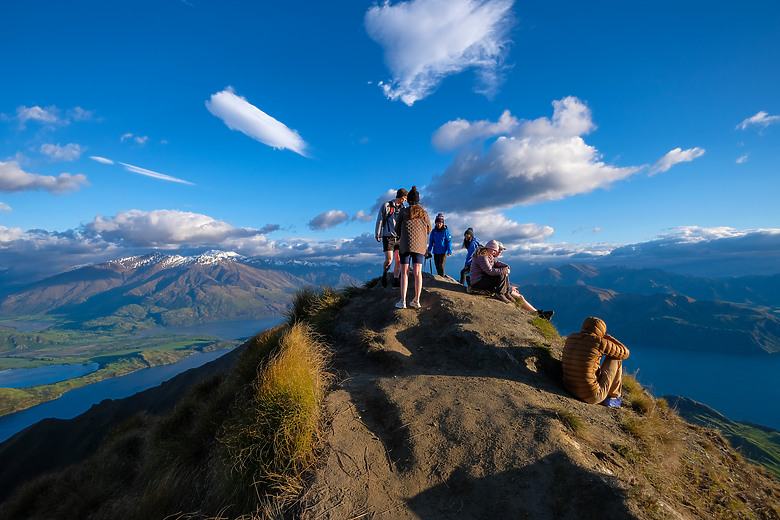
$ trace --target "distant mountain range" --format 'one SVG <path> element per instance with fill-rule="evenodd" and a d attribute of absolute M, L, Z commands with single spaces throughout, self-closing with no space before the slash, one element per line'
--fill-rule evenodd
<path fill-rule="evenodd" d="M 119 259 L 98 264 L 78 267 L 20 288 L 9 294 L 0 303 L 0 316 L 56 315 L 65 317 L 74 324 L 97 323 L 109 324 L 130 319 L 153 319 L 156 325 L 171 326 L 222 320 L 251 319 L 281 314 L 287 309 L 292 295 L 302 287 L 313 285 L 327 285 L 338 287 L 351 284 L 360 285 L 363 281 L 346 272 L 339 265 L 295 262 L 279 263 L 258 258 L 246 257 L 231 252 L 212 251 L 196 256 L 165 255 L 158 253 Z"/>
<path fill-rule="evenodd" d="M 598 268 L 580 265 L 566 265 L 556 269 L 547 269 L 534 275 L 512 281 L 520 286 L 520 290 L 536 307 L 555 310 L 554 322 L 563 335 L 578 331 L 585 316 L 596 316 L 605 320 L 610 333 L 622 341 L 641 345 L 750 354 L 780 352 L 780 275 L 743 277 L 728 279 L 710 279 L 676 274 L 654 269 L 631 269 L 623 267 Z"/>

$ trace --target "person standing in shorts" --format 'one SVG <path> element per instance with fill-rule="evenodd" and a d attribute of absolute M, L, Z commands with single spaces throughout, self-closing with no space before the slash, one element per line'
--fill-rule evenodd
<path fill-rule="evenodd" d="M 432 228 L 429 215 L 419 204 L 419 193 L 414 185 L 408 195 L 409 207 L 402 210 L 397 221 L 397 228 L 400 241 L 399 247 L 401 267 L 400 285 L 401 293 L 400 301 L 394 306 L 400 309 L 406 308 L 406 292 L 408 284 L 408 271 L 410 262 L 413 268 L 415 292 L 415 298 L 409 303 L 409 307 L 420 309 L 420 298 L 422 287 L 422 268 L 428 241 L 428 236 L 431 232 Z"/>
<path fill-rule="evenodd" d="M 382 242 L 383 249 L 385 257 L 383 265 L 383 273 L 381 279 L 381 283 L 384 288 L 387 284 L 387 274 L 391 264 L 395 261 L 393 273 L 393 286 L 398 288 L 399 284 L 400 269 L 399 244 L 399 237 L 396 231 L 396 222 L 401 209 L 403 209 L 408 193 L 407 189 L 401 188 L 397 192 L 395 199 L 388 201 L 381 206 L 378 213 L 375 228 L 375 237 L 378 242 Z"/>

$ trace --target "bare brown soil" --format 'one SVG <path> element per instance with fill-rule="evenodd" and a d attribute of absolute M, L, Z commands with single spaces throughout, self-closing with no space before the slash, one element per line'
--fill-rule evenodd
<path fill-rule="evenodd" d="M 745 464 L 716 436 L 691 426 L 669 412 L 663 427 L 670 431 L 639 439 L 620 425 L 628 419 L 641 419 L 637 411 L 585 404 L 569 396 L 560 384 L 561 338 L 546 339 L 532 321 L 535 315 L 494 299 L 470 295 L 451 279 L 425 274 L 422 309 L 394 309 L 400 291 L 378 286 L 354 297 L 335 320 L 332 341 L 339 381 L 326 398 L 328 425 L 323 463 L 316 473 L 304 507 L 313 518 L 338 520 L 359 519 L 419 519 L 742 518 L 780 518 L 780 485 L 758 468 Z M 583 423 L 575 433 L 562 419 L 568 413 Z M 719 470 L 696 469 L 702 460 Z M 544 309 L 544 301 L 531 302 Z M 710 497 L 704 501 L 696 493 Z"/>

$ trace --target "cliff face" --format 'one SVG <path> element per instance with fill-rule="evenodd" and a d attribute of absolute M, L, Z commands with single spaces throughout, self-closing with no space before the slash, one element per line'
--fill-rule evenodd
<path fill-rule="evenodd" d="M 567 395 L 560 382 L 561 337 L 546 338 L 533 322 L 534 315 L 496 300 L 466 294 L 460 286 L 443 278 L 426 276 L 421 310 L 393 308 L 399 290 L 378 286 L 353 299 L 340 314 L 333 333 L 336 362 L 343 379 L 326 400 L 330 423 L 326 463 L 317 472 L 309 499 L 316 518 L 356 518 L 362 514 L 375 518 L 705 518 L 736 517 L 780 518 L 780 485 L 762 470 L 745 463 L 714 433 L 689 425 L 638 388 L 620 410 L 585 404 Z"/>

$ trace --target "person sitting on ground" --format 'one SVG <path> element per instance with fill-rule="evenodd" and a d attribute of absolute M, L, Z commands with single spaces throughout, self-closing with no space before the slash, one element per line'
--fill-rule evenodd
<path fill-rule="evenodd" d="M 446 257 L 451 256 L 452 252 L 451 245 L 451 236 L 447 226 L 444 223 L 444 215 L 440 212 L 435 219 L 435 226 L 429 236 L 428 245 L 426 255 L 427 259 L 432 251 L 437 274 L 440 276 L 445 276 L 445 269 Z"/>
<path fill-rule="evenodd" d="M 580 332 L 571 334 L 566 338 L 562 355 L 563 385 L 571 395 L 589 404 L 603 403 L 611 407 L 620 407 L 622 384 L 622 360 L 629 358 L 629 351 L 622 343 L 606 333 L 607 328 L 604 321 L 595 317 L 588 317 L 584 321 Z M 601 365 L 601 357 L 605 356 Z"/>
<path fill-rule="evenodd" d="M 467 282 L 467 275 L 470 281 L 470 270 L 473 256 L 480 246 L 480 242 L 475 237 L 473 228 L 469 227 L 464 233 L 464 240 L 462 246 L 463 249 L 467 249 L 467 252 L 464 266 L 460 274 L 460 284 L 464 286 Z"/>
<path fill-rule="evenodd" d="M 470 270 L 471 288 L 484 290 L 495 293 L 495 297 L 504 303 L 512 303 L 519 301 L 522 308 L 536 313 L 539 317 L 549 320 L 555 312 L 551 311 L 536 310 L 509 282 L 510 267 L 497 259 L 503 249 L 501 243 L 493 239 L 487 243 L 474 254 Z"/>
<path fill-rule="evenodd" d="M 420 299 L 422 287 L 422 270 L 428 237 L 432 229 L 429 215 L 419 204 L 419 192 L 414 185 L 406 197 L 410 207 L 401 210 L 396 223 L 396 227 L 400 238 L 399 248 L 401 265 L 400 283 L 401 299 L 395 306 L 400 309 L 406 308 L 406 295 L 408 283 L 408 271 L 410 261 L 413 266 L 415 293 L 415 297 L 408 305 L 413 308 L 421 308 Z"/>
<path fill-rule="evenodd" d="M 382 242 L 385 257 L 383 265 L 383 273 L 381 277 L 381 282 L 382 286 L 387 286 L 387 273 L 394 259 L 395 261 L 393 272 L 393 286 L 398 288 L 399 284 L 400 266 L 398 233 L 396 231 L 396 221 L 401 209 L 404 207 L 408 192 L 405 188 L 400 188 L 396 194 L 396 198 L 386 202 L 380 206 L 377 217 L 375 227 L 375 237 L 378 242 Z"/>

